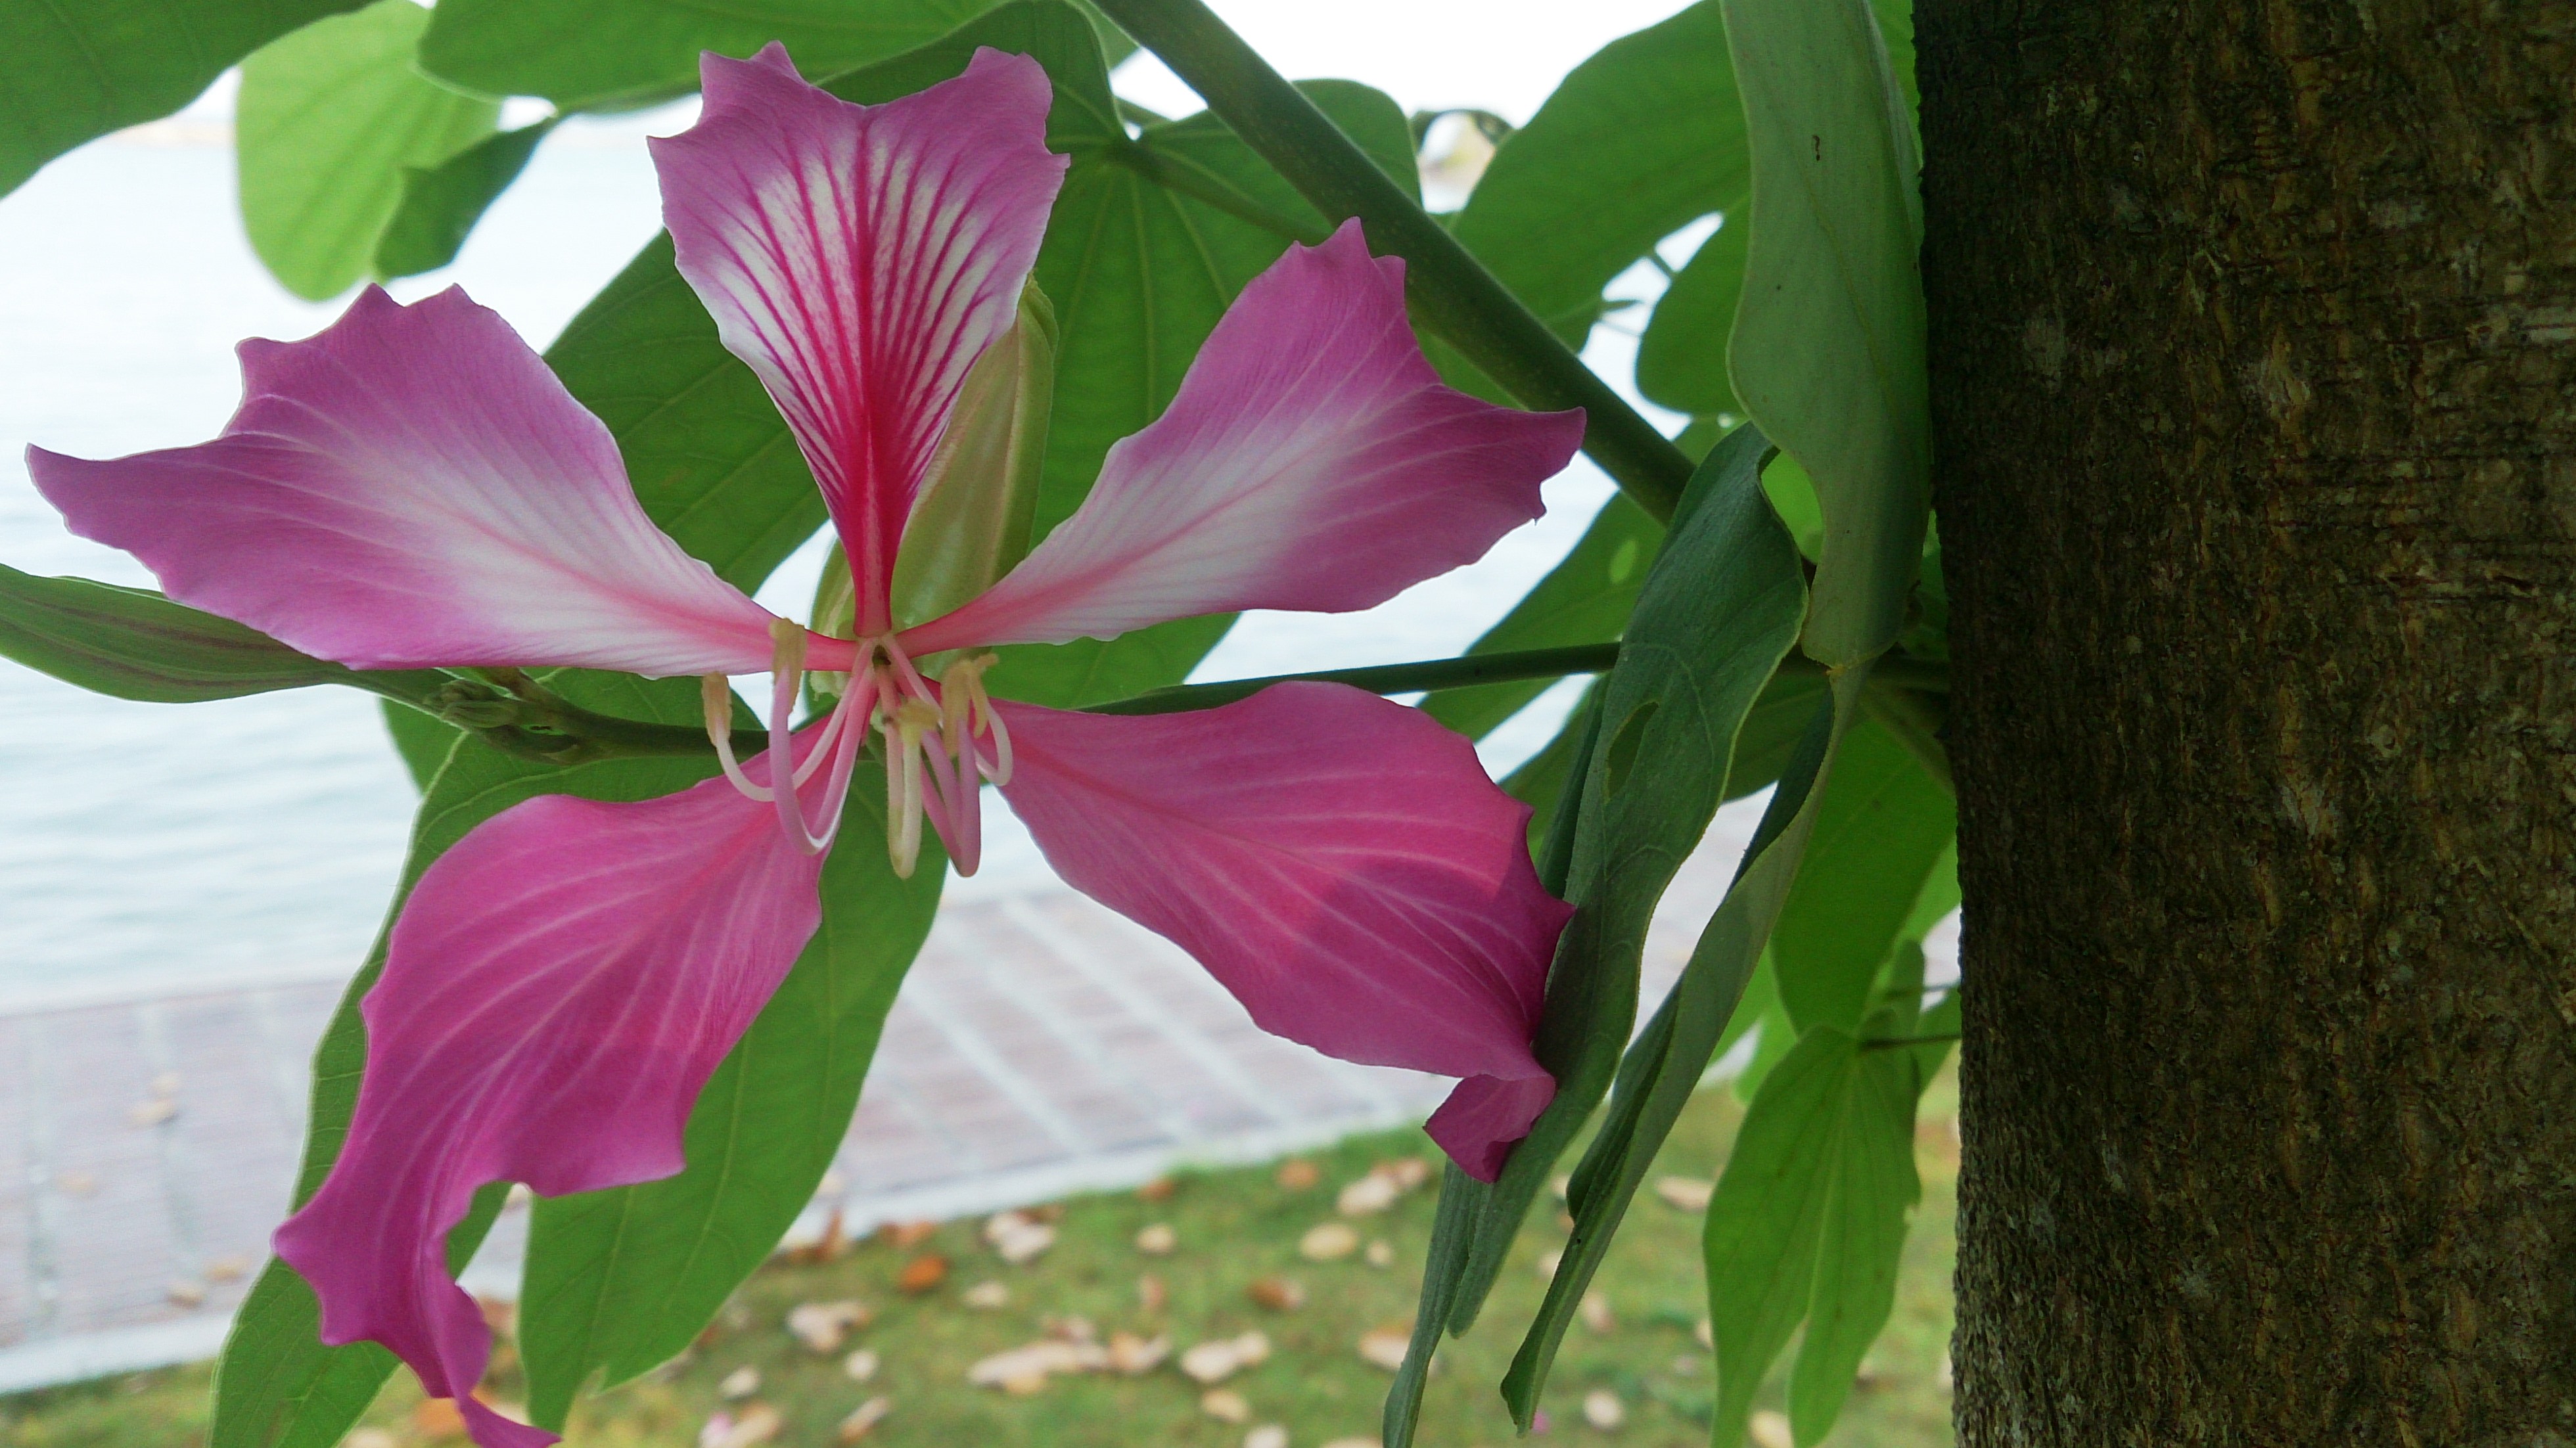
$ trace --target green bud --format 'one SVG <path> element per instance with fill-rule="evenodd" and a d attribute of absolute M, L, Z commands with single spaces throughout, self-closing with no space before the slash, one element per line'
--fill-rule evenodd
<path fill-rule="evenodd" d="M 986 590 L 1029 551 L 1051 400 L 1058 329 L 1053 308 L 1033 280 L 1024 287 L 1016 324 L 993 342 L 969 371 L 908 523 L 892 580 L 893 616 L 900 626 L 912 626 L 951 611 Z M 826 628 L 818 595 L 817 628 Z M 846 565 L 842 566 L 842 590 L 848 590 Z"/>

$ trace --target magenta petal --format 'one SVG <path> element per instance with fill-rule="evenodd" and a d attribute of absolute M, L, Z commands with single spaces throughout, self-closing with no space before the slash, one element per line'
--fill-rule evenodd
<path fill-rule="evenodd" d="M 1112 447 L 1087 501 L 986 595 L 904 636 L 914 653 L 979 644 L 1106 638 L 1169 619 L 1252 608 L 1338 612 L 1369 607 L 1420 581 L 1477 559 L 1505 532 L 1541 515 L 1540 484 L 1563 468 L 1581 441 L 1582 413 L 1533 414 L 1490 405 L 1440 385 L 1406 322 L 1402 261 L 1371 258 L 1354 220 L 1318 248 L 1295 246 L 1245 289 L 1201 349 L 1170 408 L 1149 427 Z"/>
<path fill-rule="evenodd" d="M 651 143 L 679 268 L 713 315 L 726 346 L 755 370 L 781 408 L 827 499 L 854 569 L 861 633 L 886 629 L 886 593 L 902 526 L 969 366 L 1012 322 L 1068 159 L 1047 152 L 1044 129 L 1053 89 L 1037 61 L 982 48 L 961 76 L 878 107 L 845 103 L 803 82 L 778 44 L 746 62 L 709 54 L 702 61 L 704 112 L 692 130 Z"/>
<path fill-rule="evenodd" d="M 172 598 L 250 625 L 308 653 L 359 667 L 580 665 L 657 675 L 760 671 L 770 664 L 769 615 L 661 532 L 638 505 L 614 441 L 500 317 L 453 288 L 407 307 L 369 287 L 330 328 L 302 342 L 245 341 L 240 349 L 246 399 L 221 435 L 210 443 L 95 462 L 29 449 L 30 474 L 77 534 L 129 550 L 155 572 Z"/>
<path fill-rule="evenodd" d="M 448 1274 L 443 1243 L 481 1184 L 512 1179 L 550 1196 L 654 1179 L 680 1170 L 683 1124 L 700 1089 L 785 975 L 819 922 L 819 859 L 788 845 L 769 806 L 748 801 L 721 777 L 660 800 L 620 804 L 544 795 L 480 825 L 424 872 L 394 928 L 383 976 L 363 1002 L 369 1052 L 347 1142 L 323 1187 L 276 1234 L 275 1247 L 320 1297 L 324 1342 L 378 1341 L 411 1364 L 430 1394 L 465 1399 L 483 1375 L 491 1342 L 477 1307 Z M 467 1405 L 477 1441 L 487 1448 L 548 1444 L 554 1437 Z M 767 778 L 765 758 L 745 766 L 755 779 Z"/>
<path fill-rule="evenodd" d="M 1015 770 L 1003 792 L 1066 881 L 1188 950 L 1270 1031 L 1344 1059 L 1471 1078 L 1435 1119 L 1439 1141 L 1464 1168 L 1487 1180 L 1553 1094 L 1553 1083 L 1529 1052 L 1549 962 L 1570 910 L 1539 885 L 1524 843 L 1529 810 L 1490 782 L 1467 741 L 1414 710 L 1338 685 L 1292 682 L 1218 709 L 1150 716 L 1100 716 L 998 702 L 1014 740 Z"/>

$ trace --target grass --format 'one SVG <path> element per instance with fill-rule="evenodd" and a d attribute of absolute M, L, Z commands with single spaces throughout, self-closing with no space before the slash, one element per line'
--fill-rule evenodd
<path fill-rule="evenodd" d="M 1170 1336 L 1175 1353 L 1202 1340 L 1261 1330 L 1274 1346 L 1270 1358 L 1225 1382 L 1252 1410 L 1251 1422 L 1284 1424 L 1295 1448 L 1374 1437 L 1388 1374 L 1358 1355 L 1361 1334 L 1409 1321 L 1436 1193 L 1414 1190 L 1383 1214 L 1353 1220 L 1363 1238 L 1390 1244 L 1392 1265 L 1303 1260 L 1299 1237 L 1334 1214 L 1335 1188 L 1394 1156 L 1430 1156 L 1419 1131 L 1355 1138 L 1312 1156 L 1321 1184 L 1286 1191 L 1272 1166 L 1177 1175 L 1162 1198 L 1119 1192 L 1061 1202 L 1054 1248 L 1025 1267 L 1005 1265 L 970 1222 L 946 1224 L 910 1248 L 875 1237 L 827 1264 L 775 1263 L 754 1278 L 691 1354 L 640 1381 L 583 1401 L 568 1436 L 584 1448 L 694 1448 L 711 1413 L 763 1403 L 781 1418 L 781 1448 L 832 1445 L 844 1414 L 881 1393 L 892 1409 L 865 1442 L 895 1448 L 974 1444 L 982 1448 L 1238 1448 L 1249 1430 L 1202 1412 L 1202 1388 L 1166 1364 L 1145 1376 L 1067 1375 L 1026 1397 L 966 1384 L 970 1363 L 1038 1339 L 1071 1315 L 1111 1331 Z M 1615 1322 L 1570 1331 L 1547 1390 L 1551 1439 L 1657 1448 L 1704 1443 L 1714 1374 L 1692 1331 L 1704 1313 L 1696 1217 L 1647 1194 L 1635 1204 L 1598 1280 Z M 1924 1187 L 1891 1321 L 1828 1443 L 1844 1448 L 1919 1448 L 1951 1442 L 1944 1367 L 1950 1326 L 1956 1098 L 1946 1074 L 1926 1101 L 1916 1149 Z M 193 1366 L 0 1399 L 0 1439 L 16 1448 L 185 1448 L 205 1441 L 207 1369 Z M 1544 1286 L 1536 1263 L 1565 1239 L 1554 1203 L 1546 1203 L 1518 1246 L 1477 1329 L 1447 1345 L 1427 1395 L 1420 1442 L 1427 1448 L 1501 1447 L 1514 1436 L 1495 1389 Z M 1695 1099 L 1657 1164 L 1657 1176 L 1712 1177 L 1742 1112 L 1722 1088 Z M 415 1448 L 444 1440 L 408 1374 L 399 1372 L 367 1416 L 372 1448 Z M 808 1351 L 781 1326 L 798 1303 L 862 1299 L 876 1318 L 829 1357 Z M 914 1297 L 894 1286 L 906 1263 L 929 1252 L 954 1264 L 942 1286 Z M 1303 1285 L 1304 1306 L 1276 1312 L 1249 1299 L 1248 1284 L 1274 1275 Z M 1626 1426 L 1607 1434 L 1583 1422 L 1584 1395 L 1605 1388 L 1624 1402 Z M 863 1386 L 844 1375 L 842 1353 L 862 1346 L 880 1355 L 876 1376 Z M 1169 1224 L 1179 1244 L 1168 1256 L 1141 1255 L 1134 1239 L 1153 1223 Z M 497 1400 L 518 1400 L 516 1360 L 504 1346 L 490 1385 Z M 717 1385 L 746 1366 L 761 1376 L 753 1397 L 727 1406 Z M 980 1283 L 1001 1282 L 1008 1305 L 978 1310 L 964 1298 Z M 1151 1273 L 1165 1289 L 1160 1311 L 1140 1301 L 1139 1277 Z M 1763 1403 L 1779 1408 L 1777 1381 Z"/>

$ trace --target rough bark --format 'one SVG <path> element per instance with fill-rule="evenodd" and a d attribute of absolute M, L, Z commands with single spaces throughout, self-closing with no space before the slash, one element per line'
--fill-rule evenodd
<path fill-rule="evenodd" d="M 1955 608 L 1954 752 L 1967 903 L 1957 1418 L 1966 1445 L 2576 1444 L 2576 533 L 2576 0 L 1921 0 L 1927 252 L 1941 520 Z"/>

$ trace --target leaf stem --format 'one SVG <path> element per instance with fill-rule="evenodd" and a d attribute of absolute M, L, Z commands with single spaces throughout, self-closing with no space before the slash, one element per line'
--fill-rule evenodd
<path fill-rule="evenodd" d="M 1092 706 L 1086 712 L 1113 714 L 1151 714 L 1210 708 L 1242 699 L 1278 683 L 1307 681 L 1345 684 L 1381 694 L 1439 690 L 1494 683 L 1607 671 L 1618 660 L 1619 644 L 1605 643 L 1519 652 L 1476 655 L 1448 659 L 1291 674 L 1170 687 L 1120 701 Z"/>
<path fill-rule="evenodd" d="M 1895 1049 L 1923 1045 L 1956 1043 L 1961 1039 L 1960 1033 L 1946 1033 L 1899 1037 L 1867 1038 L 1858 1043 L 1861 1050 L 1876 1050 Z"/>
<path fill-rule="evenodd" d="M 1404 258 L 1415 314 L 1520 401 L 1535 409 L 1583 408 L 1587 415 L 1584 450 L 1658 521 L 1669 521 L 1693 468 L 1689 459 L 1599 377 L 1321 112 L 1198 0 L 1098 0 L 1099 8 L 1182 78 L 1236 134 L 1330 219 L 1358 216 L 1375 251 Z"/>

